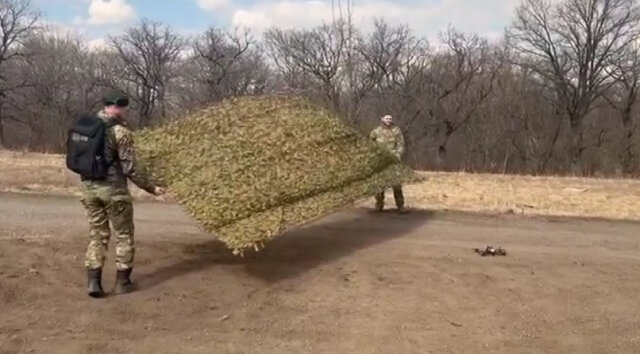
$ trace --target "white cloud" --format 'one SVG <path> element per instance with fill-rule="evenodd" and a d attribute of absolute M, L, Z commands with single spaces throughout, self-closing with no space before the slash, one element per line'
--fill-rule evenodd
<path fill-rule="evenodd" d="M 227 0 L 197 0 L 197 3 L 200 8 L 206 11 L 214 11 L 226 9 L 232 4 Z"/>
<path fill-rule="evenodd" d="M 118 24 L 126 22 L 136 17 L 135 9 L 125 0 L 91 0 L 88 10 L 89 12 L 89 17 L 88 24 L 101 25 Z"/>
<path fill-rule="evenodd" d="M 107 41 L 103 38 L 98 38 L 90 40 L 87 44 L 89 50 L 95 51 L 107 48 L 108 46 Z"/>
<path fill-rule="evenodd" d="M 249 27 L 255 30 L 262 30 L 268 27 L 275 25 L 286 28 L 301 28 L 314 26 L 332 20 L 330 4 L 324 1 L 317 1 L 313 0 L 309 1 L 297 2 L 287 0 L 279 1 L 259 4 L 247 9 L 239 9 L 233 14 L 232 21 L 232 25 L 240 25 Z"/>
<path fill-rule="evenodd" d="M 407 1 L 383 0 L 362 0 L 356 2 L 352 10 L 353 20 L 360 29 L 367 30 L 372 26 L 374 17 L 381 18 L 392 24 L 408 24 L 416 33 L 433 39 L 450 24 L 460 30 L 467 32 L 475 32 L 485 36 L 494 37 L 502 33 L 502 28 L 508 24 L 515 8 L 519 2 L 515 0 L 419 0 Z M 275 0 L 273 1 L 261 1 L 247 7 L 237 7 L 229 10 L 233 25 L 246 26 L 259 32 L 271 26 L 290 28 L 309 28 L 339 17 L 340 12 L 336 1 L 333 8 L 331 0 L 308 0 L 304 1 L 286 0 Z M 197 0 L 203 9 L 202 3 L 217 3 L 224 0 Z M 346 16 L 346 1 L 342 1 L 342 12 Z"/>

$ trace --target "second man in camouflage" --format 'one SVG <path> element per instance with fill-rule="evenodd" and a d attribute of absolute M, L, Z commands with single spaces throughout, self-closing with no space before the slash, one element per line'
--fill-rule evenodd
<path fill-rule="evenodd" d="M 369 134 L 372 140 L 381 144 L 398 157 L 398 159 L 401 159 L 405 150 L 405 144 L 403 135 L 399 127 L 394 124 L 393 119 L 391 115 L 385 115 L 381 120 L 381 124 Z M 404 197 L 401 185 L 394 185 L 392 188 L 396 205 L 399 211 L 404 211 Z M 375 195 L 376 205 L 376 210 L 381 211 L 384 209 L 384 204 L 385 192 L 384 190 Z"/>

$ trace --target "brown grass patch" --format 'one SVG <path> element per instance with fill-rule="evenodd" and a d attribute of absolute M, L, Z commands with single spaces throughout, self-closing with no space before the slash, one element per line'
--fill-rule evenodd
<path fill-rule="evenodd" d="M 73 174 L 66 169 L 63 157 L 59 155 L 34 153 L 29 153 L 6 151 L 0 151 L 0 191 L 25 192 L 47 193 L 60 194 L 72 194 L 77 190 L 78 181 Z"/>
<path fill-rule="evenodd" d="M 486 213 L 510 213 L 535 216 L 559 216 L 605 218 L 617 220 L 640 220 L 640 181 L 627 179 L 611 179 L 517 176 L 482 174 L 420 172 L 427 178 L 426 182 L 420 184 L 405 186 L 405 194 L 409 207 L 439 210 L 451 210 Z M 77 195 L 78 178 L 66 169 L 61 155 L 0 151 L 0 191 L 70 195 Z M 132 193 L 138 199 L 152 199 L 148 194 L 132 186 Z M 387 193 L 387 205 L 393 205 L 391 193 Z M 363 202 L 369 206 L 372 199 Z"/>
<path fill-rule="evenodd" d="M 539 177 L 481 174 L 451 173 L 422 173 L 428 180 L 420 185 L 407 186 L 405 193 L 409 202 L 417 207 L 441 210 L 453 210 L 488 213 L 509 213 L 540 216 L 558 216 L 600 218 L 619 220 L 640 220 L 640 180 L 555 177 Z"/>
<path fill-rule="evenodd" d="M 79 195 L 79 177 L 67 169 L 65 165 L 64 156 L 56 154 L 50 154 L 26 152 L 20 152 L 0 150 L 0 191 L 4 192 L 27 193 L 49 194 L 54 195 Z M 137 198 L 150 198 L 142 191 L 134 186 L 131 189 L 133 195 Z"/>

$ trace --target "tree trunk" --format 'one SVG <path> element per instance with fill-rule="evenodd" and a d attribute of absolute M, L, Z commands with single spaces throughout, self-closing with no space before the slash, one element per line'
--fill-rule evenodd
<path fill-rule="evenodd" d="M 634 138 L 635 129 L 635 125 L 631 115 L 630 109 L 627 109 L 623 114 L 623 122 L 624 134 L 623 143 L 621 151 L 620 158 L 622 169 L 623 174 L 628 176 L 634 174 L 636 170 L 635 165 Z"/>
<path fill-rule="evenodd" d="M 438 156 L 437 160 L 438 164 L 438 168 L 441 170 L 445 170 L 448 169 L 447 161 L 448 147 L 449 140 L 451 136 L 450 134 L 445 134 L 443 138 L 441 140 L 438 146 Z"/>
<path fill-rule="evenodd" d="M 570 117 L 571 137 L 571 144 L 569 150 L 569 155 L 571 166 L 571 173 L 575 175 L 583 175 L 582 157 L 584 150 L 584 139 L 583 122 L 582 117 L 572 116 L 574 117 Z"/>
<path fill-rule="evenodd" d="M 538 161 L 537 173 L 542 175 L 548 173 L 548 166 L 549 162 L 553 159 L 555 152 L 555 148 L 559 139 L 561 130 L 563 126 L 563 121 L 559 119 L 557 124 L 550 144 L 548 148 L 543 156 L 541 160 Z"/>
<path fill-rule="evenodd" d="M 446 143 L 445 141 L 444 145 L 439 145 L 438 147 L 437 162 L 437 166 L 438 170 L 443 170 L 446 160 L 447 150 Z"/>
<path fill-rule="evenodd" d="M 6 144 L 4 127 L 3 110 L 2 104 L 0 104 L 0 149 L 6 148 Z"/>
<path fill-rule="evenodd" d="M 435 136 L 441 136 L 439 139 L 437 160 L 438 164 L 438 168 L 441 170 L 446 168 L 446 161 L 448 150 L 448 143 L 450 138 L 453 134 L 455 132 L 455 128 L 451 122 L 447 120 L 443 123 L 444 127 L 444 131 L 437 132 Z"/>
<path fill-rule="evenodd" d="M 166 107 L 165 96 L 166 96 L 164 87 L 163 87 L 159 89 L 158 98 L 158 99 L 160 106 L 160 114 L 162 119 L 166 118 Z"/>
<path fill-rule="evenodd" d="M 5 140 L 3 120 L 1 116 L 0 117 L 0 149 L 4 149 L 6 147 Z"/>

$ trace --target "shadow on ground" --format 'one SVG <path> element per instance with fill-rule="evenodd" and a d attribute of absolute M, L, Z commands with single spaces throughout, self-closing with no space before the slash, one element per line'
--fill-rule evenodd
<path fill-rule="evenodd" d="M 226 247 L 218 240 L 197 244 L 184 246 L 181 254 L 177 252 L 183 259 L 173 264 L 159 268 L 150 273 L 140 275 L 138 282 L 142 288 L 150 288 L 180 276 L 219 265 L 234 265 L 243 267 L 247 274 L 267 282 L 271 283 L 298 276 L 310 270 L 374 245 L 402 237 L 425 223 L 433 216 L 432 212 L 424 210 L 413 210 L 405 215 L 392 212 L 375 213 L 367 209 L 357 209 L 345 213 L 337 214 L 309 226 L 291 231 L 276 238 L 267 244 L 265 249 L 258 252 L 251 252 L 242 258 L 234 257 Z"/>

